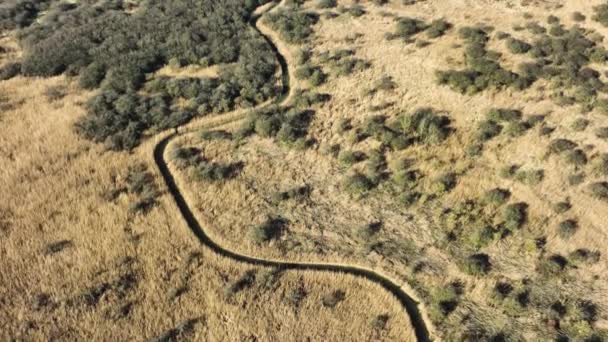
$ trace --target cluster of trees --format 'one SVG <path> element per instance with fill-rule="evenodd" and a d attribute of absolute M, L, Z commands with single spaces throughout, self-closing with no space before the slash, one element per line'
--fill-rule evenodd
<path fill-rule="evenodd" d="M 52 3 L 43 18 L 18 32 L 25 51 L 20 67 L 22 74 L 29 76 L 51 76 L 63 73 L 78 77 L 82 86 L 88 89 L 101 88 L 101 92 L 88 104 L 89 114 L 78 126 L 79 130 L 94 141 L 106 141 L 111 149 L 129 149 L 137 145 L 144 131 L 151 128 L 160 129 L 177 126 L 200 114 L 229 111 L 237 106 L 251 106 L 264 101 L 275 94 L 276 57 L 265 39 L 249 26 L 250 14 L 263 0 L 240 1 L 230 0 L 171 1 L 151 0 L 142 3 L 134 13 L 128 13 L 121 0 L 98 2 L 85 1 L 74 4 Z M 180 65 L 225 65 L 216 79 L 187 79 L 183 80 L 155 79 L 152 73 L 171 61 Z M 189 106 L 185 109 L 175 105 L 178 99 L 188 99 Z M 141 92 L 145 85 L 151 92 Z"/>
<path fill-rule="evenodd" d="M 395 19 L 396 23 L 396 32 L 387 34 L 386 38 L 390 40 L 400 38 L 405 40 L 409 40 L 412 37 L 426 30 L 427 38 L 437 38 L 442 36 L 453 26 L 444 19 L 438 19 L 433 21 L 429 24 L 419 19 L 407 17 L 399 17 Z"/>
<path fill-rule="evenodd" d="M 0 5 L 0 30 L 9 30 L 26 27 L 32 23 L 37 17 L 39 13 L 47 9 L 49 5 L 50 0 L 4 0 Z"/>
<path fill-rule="evenodd" d="M 282 9 L 273 13 L 268 14 L 266 18 L 270 26 L 276 31 L 280 32 L 281 38 L 290 43 L 295 44 L 302 44 L 313 33 L 312 26 L 319 20 L 318 15 L 313 13 L 296 10 L 296 8 L 290 8 L 288 9 Z"/>
<path fill-rule="evenodd" d="M 467 68 L 463 70 L 457 70 L 437 71 L 437 77 L 438 83 L 444 85 L 448 85 L 454 90 L 464 94 L 474 94 L 491 87 L 495 88 L 512 87 L 519 89 L 524 89 L 530 86 L 535 80 L 531 75 L 521 76 L 505 69 L 499 64 L 498 59 L 499 55 L 486 49 L 489 38 L 488 33 L 489 29 L 484 27 L 464 27 L 459 30 L 460 37 L 465 40 L 466 46 L 465 57 Z"/>

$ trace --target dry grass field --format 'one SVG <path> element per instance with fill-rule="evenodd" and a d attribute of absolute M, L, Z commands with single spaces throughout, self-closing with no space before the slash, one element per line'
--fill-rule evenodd
<path fill-rule="evenodd" d="M 177 209 L 158 182 L 151 154 L 151 142 L 130 153 L 107 152 L 100 146 L 82 139 L 72 129 L 74 122 L 83 114 L 82 103 L 90 96 L 64 77 L 46 79 L 17 78 L 0 83 L 0 93 L 6 96 L 0 120 L 2 127 L 0 158 L 2 165 L 0 175 L 3 198 L 0 208 L 0 329 L 1 340 L 146 340 L 159 337 L 193 340 L 361 340 L 413 340 L 408 319 L 399 303 L 380 287 L 363 280 L 340 274 L 287 271 L 279 274 L 270 269 L 249 266 L 218 257 L 199 244 L 181 218 Z M 138 196 L 127 191 L 129 170 L 143 164 L 152 176 L 158 194 L 155 205 L 144 214 L 132 211 Z"/>
<path fill-rule="evenodd" d="M 437 84 L 435 73 L 439 70 L 464 68 L 464 44 L 458 33 L 462 26 L 492 25 L 486 49 L 500 53 L 500 66 L 515 71 L 522 62 L 535 62 L 531 56 L 511 53 L 497 35 L 502 32 L 531 43 L 538 37 L 527 28 L 532 22 L 550 28 L 559 24 L 547 24 L 549 15 L 555 16 L 562 28 L 584 27 L 588 36 L 607 36 L 608 30 L 592 19 L 595 7 L 604 1 L 426 1 L 407 6 L 395 1 L 382 6 L 359 1 L 366 14 L 351 16 L 346 9 L 356 4 L 339 0 L 337 9 L 318 9 L 315 2 L 306 2 L 302 8 L 321 14 L 311 39 L 306 44 L 292 44 L 290 48 L 295 57 L 301 49 L 311 49 L 310 65 L 319 66 L 327 76 L 327 82 L 309 88 L 331 95 L 331 100 L 316 107 L 307 135 L 316 142 L 308 149 L 288 148 L 276 140 L 256 135 L 245 140 L 214 138 L 201 132 L 178 139 L 173 148 L 192 147 L 205 160 L 224 165 L 240 163 L 244 166 L 235 178 L 220 182 L 201 180 L 198 170 L 174 164 L 173 169 L 203 222 L 207 222 L 214 239 L 245 254 L 278 259 L 356 264 L 378 270 L 415 288 L 437 329 L 437 337 L 448 340 L 504 338 L 508 340 L 544 340 L 560 338 L 575 340 L 604 340 L 608 324 L 608 283 L 604 251 L 608 203 L 592 194 L 591 186 L 606 181 L 608 141 L 602 133 L 608 125 L 605 114 L 598 109 L 587 111 L 582 106 L 557 103 L 554 93 L 559 84 L 541 79 L 527 89 L 490 89 L 474 95 L 459 93 Z M 382 114 L 389 123 L 401 115 L 427 106 L 449 117 L 451 134 L 438 144 L 416 144 L 402 150 L 384 149 L 378 139 L 362 137 L 372 117 Z M 439 38 L 427 38 L 423 31 L 409 41 L 385 39 L 395 28 L 395 17 L 414 17 L 427 23 L 443 17 L 454 26 Z M 503 133 L 476 147 L 481 122 L 493 108 L 516 109 L 525 119 L 542 121 L 523 128 L 505 124 Z M 368 174 L 380 151 L 386 160 L 389 180 L 362 194 L 351 194 L 345 183 L 352 173 Z M 392 183 L 401 181 L 394 176 L 404 166 L 418 175 L 413 182 L 422 196 L 411 207 L 403 204 Z M 327 56 L 345 49 L 353 51 L 346 54 L 370 63 L 370 67 L 341 77 Z M 497 229 L 513 224 L 518 228 L 494 234 L 487 242 L 479 222 L 487 219 Z M 561 138 L 575 143 L 577 150 L 571 153 L 551 153 L 552 146 Z M 277 235 L 260 241 L 259 231 L 279 218 L 282 224 Z M 491 270 L 477 269 L 481 263 L 468 264 L 472 255 L 489 256 Z M 589 65 L 600 72 L 600 80 L 605 81 L 606 63 L 593 62 Z M 237 137 L 242 124 L 237 123 L 220 128 Z M 499 193 L 507 197 L 496 203 L 484 203 L 486 197 Z M 457 176 L 453 186 L 440 183 L 448 173 Z M 509 221 L 519 207 L 524 218 L 516 224 Z M 387 76 L 395 85 L 374 91 Z M 586 19 L 573 17 L 579 11 Z M 481 148 L 473 157 L 473 147 Z M 513 165 L 512 174 L 504 174 Z"/>
<path fill-rule="evenodd" d="M 144 75 L 138 89 L 122 92 L 116 69 L 94 90 L 82 90 L 82 76 L 14 77 L 0 81 L 0 190 L 0 340 L 33 340 L 372 341 L 416 341 L 406 309 L 385 289 L 364 279 L 338 273 L 278 270 L 243 264 L 214 254 L 195 238 L 161 180 L 152 152 L 170 128 L 180 126 L 164 157 L 181 193 L 211 239 L 226 249 L 242 255 L 271 261 L 351 265 L 374 271 L 399 284 L 417 302 L 432 341 L 608 341 L 608 263 L 604 247 L 608 238 L 608 4 L 602 0 L 405 0 L 375 1 L 287 0 L 262 17 L 256 26 L 276 50 L 259 52 L 261 43 L 240 46 L 255 58 L 212 57 L 231 63 L 209 66 L 210 58 L 179 57 Z M 273 53 L 283 56 L 290 72 L 290 92 L 275 107 L 276 83 L 259 87 L 260 80 L 279 82 L 281 69 L 266 60 Z M 0 66 L 38 56 L 22 52 L 13 31 L 0 36 Z M 151 117 L 130 115 L 141 108 L 132 103 L 145 103 Z M 87 133 L 102 143 L 95 143 L 78 132 L 87 118 Z M 127 117 L 127 124 L 116 129 L 110 125 Z M 178 42 L 191 44 L 193 34 Z M 257 9 L 264 14 L 272 3 Z M 218 50 L 230 54 L 230 45 Z M 127 12 L 138 15 L 137 5 Z"/>

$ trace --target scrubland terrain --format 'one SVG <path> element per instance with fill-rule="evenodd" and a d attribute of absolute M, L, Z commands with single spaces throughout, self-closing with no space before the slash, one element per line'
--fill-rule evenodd
<path fill-rule="evenodd" d="M 295 340 L 415 340 L 411 316 L 387 290 L 363 278 L 328 272 L 278 270 L 244 264 L 213 254 L 190 233 L 160 175 L 151 152 L 162 137 L 171 137 L 165 157 L 179 190 L 207 234 L 217 244 L 236 254 L 270 261 L 355 266 L 372 270 L 402 287 L 419 304 L 420 319 L 434 341 L 602 341 L 608 338 L 608 266 L 604 251 L 608 213 L 608 2 L 597 0 L 524 0 L 284 1 L 277 5 L 262 1 L 223 1 L 221 6 L 204 0 L 190 12 L 188 2 L 77 3 L 71 5 L 42 0 L 25 12 L 17 0 L 0 6 L 0 64 L 1 186 L 8 199 L 0 206 L 2 331 L 9 337 L 28 339 L 102 339 Z M 109 27 L 101 36 L 95 31 L 100 24 Z"/>

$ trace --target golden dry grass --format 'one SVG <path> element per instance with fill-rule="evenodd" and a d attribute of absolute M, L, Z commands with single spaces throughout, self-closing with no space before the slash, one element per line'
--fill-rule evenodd
<path fill-rule="evenodd" d="M 481 324 L 493 329 L 518 332 L 528 340 L 548 338 L 541 322 L 526 316 L 511 318 L 489 298 L 495 283 L 502 278 L 518 283 L 536 275 L 539 255 L 534 246 L 535 238 L 546 237 L 548 242 L 543 255 L 559 254 L 566 255 L 579 248 L 601 251 L 602 256 L 597 264 L 579 266 L 569 271 L 564 280 L 550 279 L 539 292 L 564 298 L 588 299 L 599 305 L 601 313 L 595 325 L 599 329 L 607 329 L 608 285 L 605 271 L 608 266 L 602 247 L 607 238 L 605 226 L 608 210 L 606 203 L 592 198 L 585 190 L 587 184 L 606 179 L 587 168 L 585 182 L 578 186 L 568 185 L 567 177 L 578 171 L 558 156 L 546 157 L 547 146 L 553 138 L 568 138 L 585 147 L 591 165 L 599 154 L 608 150 L 608 142 L 594 136 L 593 129 L 605 126 L 606 117 L 596 112 L 583 114 L 592 124 L 585 132 L 575 132 L 569 127 L 574 119 L 581 116 L 579 107 L 562 107 L 555 104 L 542 81 L 524 92 L 512 90 L 488 91 L 471 97 L 436 85 L 434 73 L 437 69 L 459 68 L 463 65 L 461 44 L 456 29 L 422 49 L 396 40 L 387 42 L 384 35 L 395 30 L 391 15 L 416 17 L 429 21 L 443 16 L 457 26 L 487 24 L 526 40 L 533 37 L 525 31 L 514 31 L 514 27 L 530 21 L 545 23 L 549 13 L 558 16 L 566 27 L 573 25 L 572 12 L 580 11 L 588 18 L 581 26 L 608 36 L 608 30 L 592 20 L 593 7 L 602 1 L 455 1 L 428 0 L 408 7 L 395 3 L 380 7 L 364 3 L 368 14 L 358 18 L 342 15 L 333 19 L 323 18 L 315 28 L 315 36 L 309 45 L 315 54 L 345 48 L 356 49 L 356 56 L 372 63 L 372 68 L 345 78 L 332 78 L 316 91 L 331 93 L 333 100 L 317 109 L 309 133 L 320 143 L 312 149 L 298 151 L 282 148 L 270 139 L 250 138 L 245 144 L 222 141 L 201 141 L 195 134 L 181 139 L 175 144 L 198 147 L 205 158 L 220 162 L 243 161 L 245 168 L 236 179 L 221 183 L 195 182 L 187 171 L 174 169 L 188 198 L 208 225 L 214 238 L 230 248 L 247 254 L 292 260 L 353 263 L 379 270 L 404 283 L 412 279 L 412 265 L 424 260 L 427 270 L 415 275 L 416 285 L 428 289 L 444 286 L 450 279 L 464 283 L 466 301 L 459 310 L 462 315 L 453 316 L 446 326 L 454 330 L 459 329 L 458 319 L 467 312 L 478 312 Z M 457 187 L 442 199 L 441 208 L 422 206 L 413 210 L 403 209 L 387 196 L 379 194 L 358 200 L 344 193 L 341 182 L 346 173 L 343 166 L 324 152 L 331 144 L 341 144 L 342 148 L 369 152 L 378 146 L 370 140 L 354 144 L 335 130 L 340 119 L 351 119 L 356 127 L 374 113 L 368 108 L 385 102 L 394 103 L 384 114 L 391 118 L 401 112 L 429 106 L 448 113 L 456 132 L 445 142 L 436 146 L 417 146 L 388 156 L 389 162 L 404 157 L 414 159 L 416 168 L 426 175 L 426 182 L 447 171 L 462 172 Z M 479 278 L 463 273 L 450 254 L 436 245 L 442 228 L 436 218 L 438 211 L 497 187 L 509 189 L 512 193 L 511 202 L 527 202 L 530 221 L 523 230 L 482 250 L 492 256 L 493 270 L 489 276 Z M 471 142 L 478 124 L 492 107 L 518 108 L 528 115 L 547 115 L 546 125 L 556 129 L 551 137 L 541 136 L 537 127 L 519 138 L 499 137 L 486 145 L 482 157 L 474 161 L 467 157 L 464 148 Z M 244 238 L 253 226 L 264 221 L 270 215 L 280 215 L 289 221 L 288 231 L 280 240 L 260 245 Z M 367 250 L 368 243 L 357 237 L 357 228 L 374 221 L 384 222 L 379 240 L 395 243 L 399 247 L 389 255 Z M 507 164 L 519 164 L 525 169 L 543 168 L 546 178 L 538 185 L 531 186 L 499 177 L 499 169 Z M 312 186 L 310 198 L 303 203 L 286 202 L 277 206 L 270 200 L 274 192 L 305 184 Z M 392 76 L 399 87 L 394 91 L 368 96 L 364 92 L 383 76 Z M 577 218 L 581 229 L 568 241 L 558 238 L 557 225 L 566 218 Z M 514 69 L 525 57 L 511 58 L 504 45 L 493 40 L 488 48 L 505 53 L 500 63 Z M 566 214 L 555 214 L 552 205 L 568 198 L 574 207 Z M 438 334 L 448 340 L 450 335 L 444 330 Z M 239 125 L 233 124 L 222 128 L 233 130 Z M 342 5 L 351 5 L 350 1 L 338 1 Z"/>
<path fill-rule="evenodd" d="M 152 140 L 132 153 L 104 152 L 103 147 L 79 138 L 72 125 L 84 112 L 82 104 L 89 96 L 63 77 L 48 79 L 31 79 L 17 78 L 0 83 L 0 94 L 6 94 L 14 108 L 4 111 L 0 120 L 3 128 L 0 140 L 0 186 L 3 194 L 0 206 L 0 320 L 1 340 L 145 340 L 162 334 L 191 320 L 196 320 L 193 331 L 188 337 L 194 340 L 361 340 L 413 340 L 407 317 L 398 302 L 381 288 L 364 280 L 341 274 L 289 271 L 281 275 L 275 285 L 267 289 L 257 283 L 229 297 L 224 290 L 247 271 L 254 270 L 259 278 L 270 270 L 247 266 L 217 256 L 200 246 L 188 229 L 168 195 L 163 193 L 154 208 L 146 214 L 133 215 L 128 208 L 133 196 L 124 193 L 111 202 L 104 198 L 108 192 L 124 185 L 128 167 L 141 163 L 156 173 L 151 155 Z M 322 306 L 322 298 L 339 288 L 346 292 L 345 300 L 332 309 Z M 65 86 L 69 95 L 51 103 L 45 94 L 48 87 Z M 292 291 L 302 286 L 306 294 L 297 311 L 288 299 Z M 371 322 L 378 314 L 390 316 L 385 330 L 374 329 Z M 53 253 L 48 251 L 49 245 L 67 241 L 65 249 Z"/>

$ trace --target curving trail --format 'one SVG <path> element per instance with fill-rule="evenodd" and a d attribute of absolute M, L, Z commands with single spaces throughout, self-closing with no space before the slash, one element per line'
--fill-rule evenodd
<path fill-rule="evenodd" d="M 383 275 L 363 267 L 336 264 L 296 262 L 263 259 L 241 254 L 224 248 L 211 239 L 194 215 L 179 188 L 174 177 L 170 171 L 165 156 L 166 148 L 172 140 L 181 135 L 195 131 L 194 126 L 190 125 L 185 129 L 171 134 L 162 139 L 155 145 L 153 153 L 155 161 L 170 193 L 186 222 L 199 241 L 219 255 L 241 262 L 259 266 L 273 267 L 283 270 L 307 270 L 344 273 L 364 278 L 382 286 L 396 297 L 403 306 L 409 316 L 418 341 L 425 342 L 430 340 L 428 329 L 416 302 L 398 283 Z M 290 100 L 293 90 L 291 86 L 292 76 L 289 72 L 288 63 L 271 37 L 265 34 L 257 27 L 257 22 L 261 15 L 270 11 L 277 7 L 277 3 L 271 3 L 256 10 L 251 20 L 251 24 L 266 40 L 271 47 L 280 65 L 281 70 L 282 91 L 270 104 L 286 105 Z M 243 119 L 246 111 L 222 114 L 226 119 L 217 120 L 212 123 L 199 125 L 196 129 L 204 128 L 208 129 Z M 267 103 L 259 105 L 258 109 L 271 105 Z"/>

